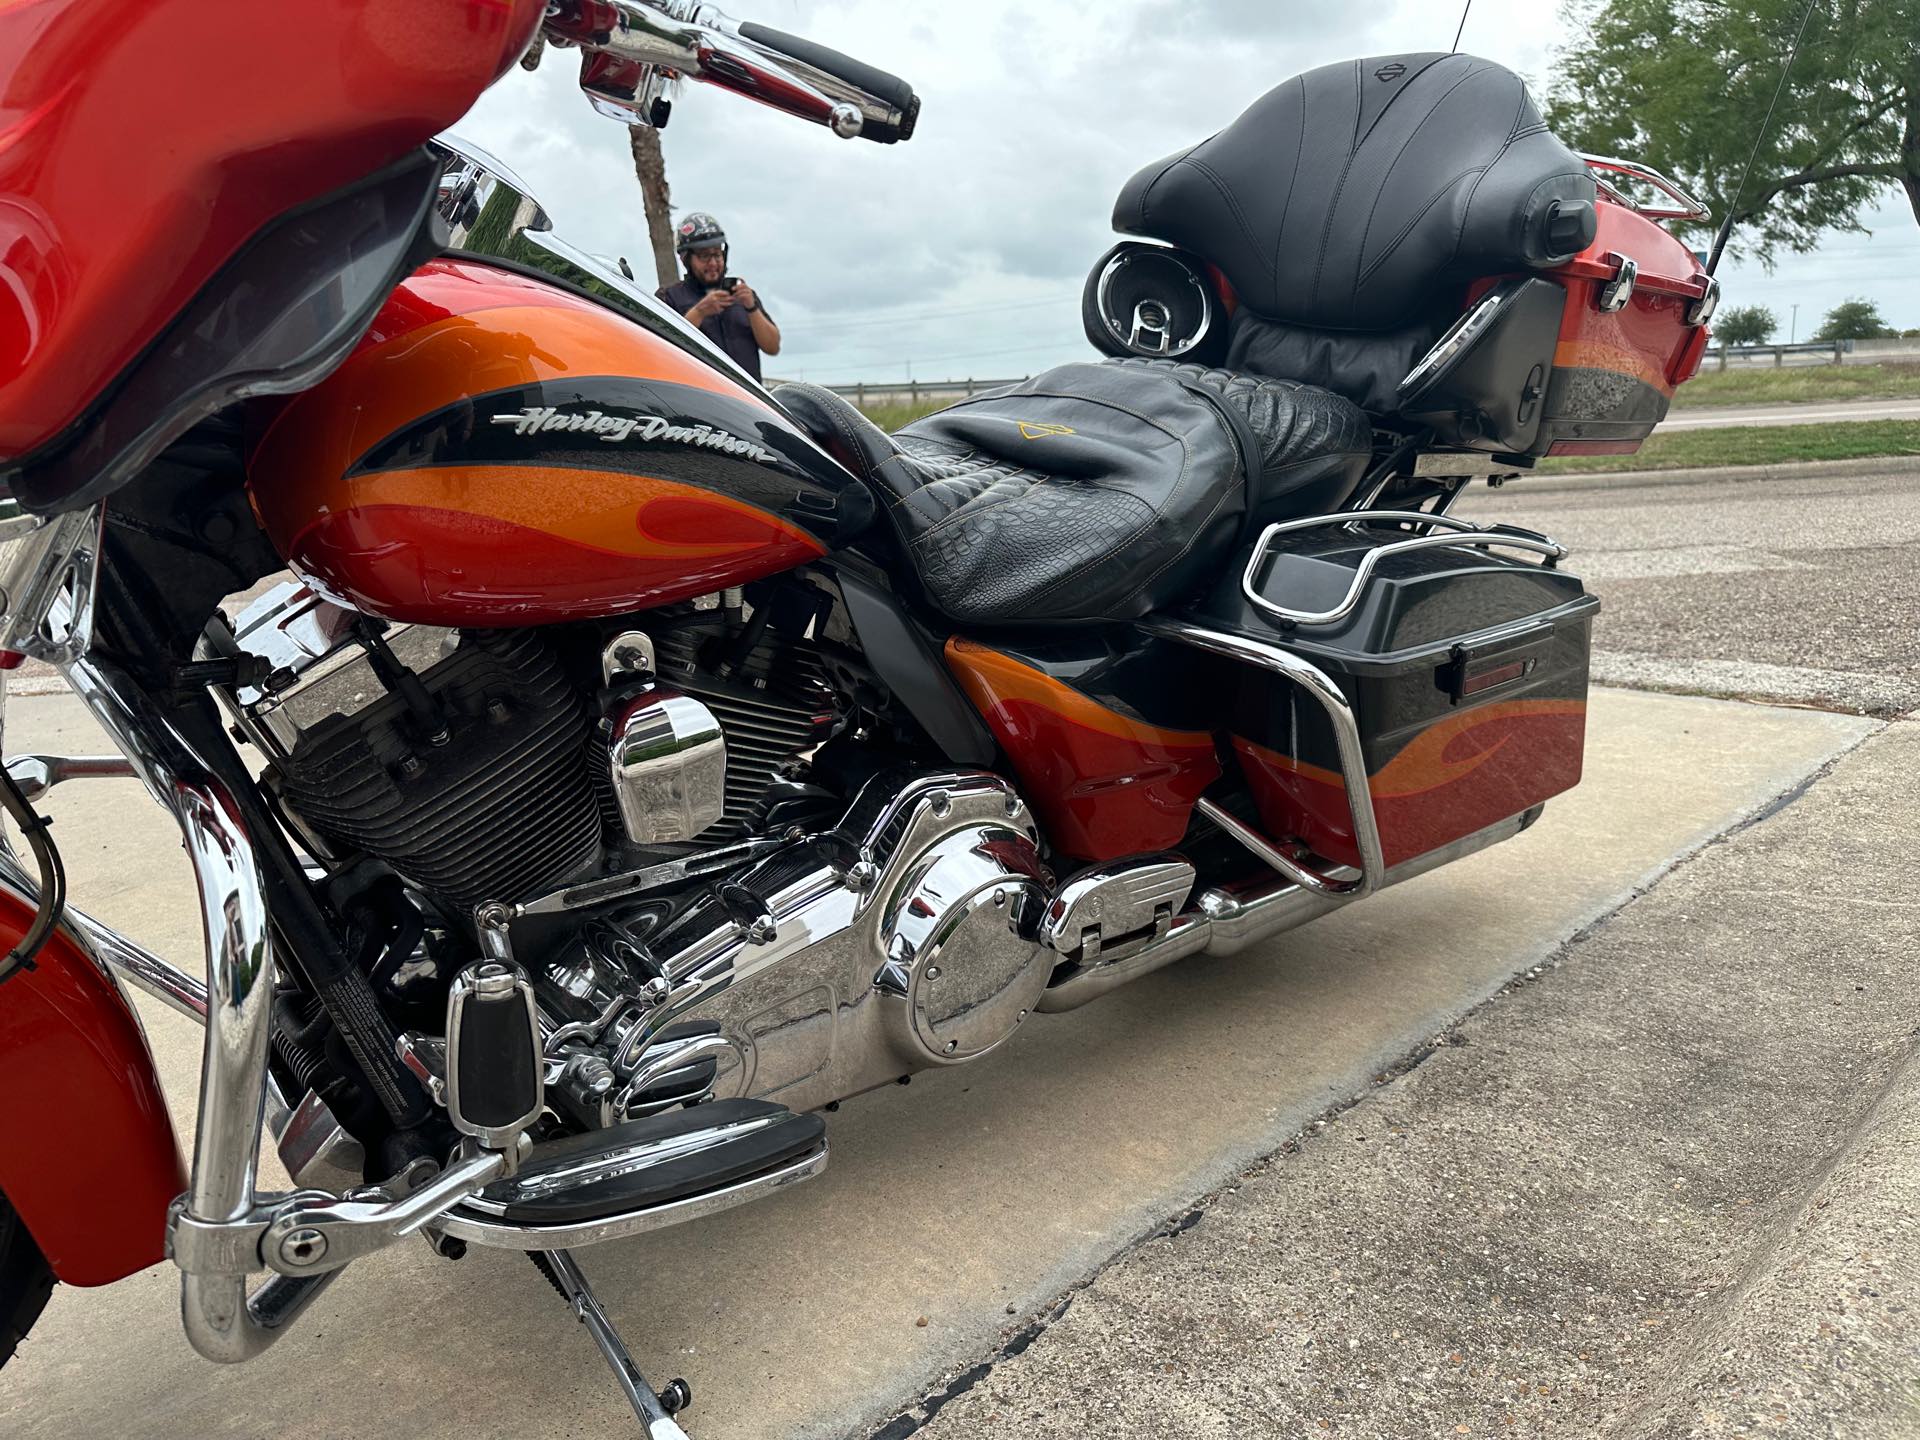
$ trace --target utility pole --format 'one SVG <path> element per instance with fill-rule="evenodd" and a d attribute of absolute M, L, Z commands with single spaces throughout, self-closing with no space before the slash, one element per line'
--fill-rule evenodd
<path fill-rule="evenodd" d="M 1790 343 L 1795 343 L 1797 340 L 1797 318 L 1798 302 L 1791 305 L 1792 316 L 1790 326 Z"/>
<path fill-rule="evenodd" d="M 676 283 L 680 277 L 674 246 L 670 190 L 666 174 L 659 130 L 650 125 L 636 124 L 629 127 L 630 146 L 641 191 L 658 284 L 663 287 Z"/>

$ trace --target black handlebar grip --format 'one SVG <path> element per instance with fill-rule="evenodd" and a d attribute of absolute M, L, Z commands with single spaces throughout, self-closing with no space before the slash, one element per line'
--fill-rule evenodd
<path fill-rule="evenodd" d="M 921 103 L 908 82 L 838 51 L 797 36 L 753 22 L 742 22 L 737 29 L 741 38 L 820 70 L 869 94 L 902 115 L 897 126 L 866 120 L 860 133 L 861 137 L 883 144 L 911 139 Z"/>

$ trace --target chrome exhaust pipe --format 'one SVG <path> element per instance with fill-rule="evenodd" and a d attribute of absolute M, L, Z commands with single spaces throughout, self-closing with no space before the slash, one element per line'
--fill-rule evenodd
<path fill-rule="evenodd" d="M 1144 976 L 1197 953 L 1231 954 L 1348 902 L 1336 896 L 1316 892 L 1277 878 L 1257 888 L 1236 894 L 1226 889 L 1209 889 L 1200 896 L 1195 908 L 1176 917 L 1166 934 L 1130 955 L 1085 967 L 1055 982 L 1039 999 L 1037 1007 L 1042 1013 L 1058 1013 L 1074 1009 Z"/>
<path fill-rule="evenodd" d="M 1245 887 L 1208 889 L 1193 908 L 1176 917 L 1166 933 L 1133 953 L 1081 968 L 1056 980 L 1041 997 L 1036 1007 L 1047 1014 L 1073 1010 L 1122 986 L 1194 954 L 1231 955 L 1352 902 L 1360 894 L 1315 890 L 1277 878 Z M 1537 818 L 1537 810 L 1507 820 L 1386 870 L 1381 886 L 1400 883 L 1517 835 Z"/>

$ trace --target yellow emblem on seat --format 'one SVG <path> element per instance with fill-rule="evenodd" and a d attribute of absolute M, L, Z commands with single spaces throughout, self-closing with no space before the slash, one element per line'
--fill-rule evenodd
<path fill-rule="evenodd" d="M 1027 422 L 1017 422 L 1022 437 L 1030 440 L 1049 435 L 1069 435 L 1077 433 L 1071 427 L 1053 423 L 1038 424 Z"/>

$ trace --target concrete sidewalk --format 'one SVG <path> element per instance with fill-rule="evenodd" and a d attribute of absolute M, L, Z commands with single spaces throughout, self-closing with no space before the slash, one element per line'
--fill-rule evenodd
<path fill-rule="evenodd" d="M 1914 982 L 1920 923 L 1912 845 L 1920 722 L 1897 721 L 1587 932 L 1288 1146 L 1063 1297 L 1042 1322 L 877 1434 L 943 1440 L 986 1435 L 1129 1437 L 1562 1435 L 1586 1437 L 1910 1437 L 1920 1433 L 1920 994 Z"/>
<path fill-rule="evenodd" d="M 834 1160 L 824 1177 L 775 1200 L 587 1252 L 582 1261 L 649 1374 L 687 1376 L 698 1398 L 687 1425 L 697 1440 L 769 1440 L 861 1434 L 954 1367 L 968 1365 L 1130 1244 L 1278 1147 L 1315 1116 L 1465 1013 L 1662 872 L 1881 727 L 1869 719 L 1601 689 L 1592 695 L 1585 779 L 1523 836 L 1239 956 L 1184 962 L 1072 1014 L 1048 1017 L 1000 1055 L 859 1097 L 829 1119 Z M 275 1349 L 248 1366 L 214 1367 L 190 1353 L 178 1329 L 178 1276 L 164 1264 L 101 1291 L 60 1289 L 20 1354 L 0 1374 L 0 1434 L 14 1440 L 84 1436 L 395 1440 L 631 1435 L 631 1420 L 592 1344 L 523 1259 L 477 1249 L 453 1266 L 410 1244 L 358 1263 Z M 73 901 L 182 962 L 194 963 L 200 929 L 193 891 L 171 822 L 127 781 L 62 786 L 47 800 L 66 854 Z M 97 751 L 103 739 L 72 697 L 43 697 L 10 707 L 9 742 L 22 749 Z M 190 1134 L 201 1034 L 185 1020 L 146 1007 L 157 1062 L 183 1138 Z"/>

